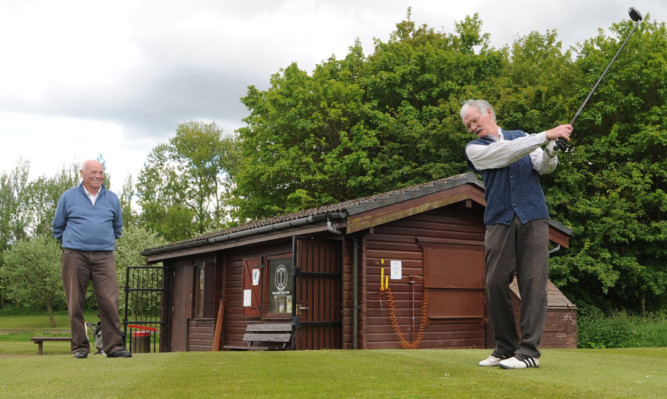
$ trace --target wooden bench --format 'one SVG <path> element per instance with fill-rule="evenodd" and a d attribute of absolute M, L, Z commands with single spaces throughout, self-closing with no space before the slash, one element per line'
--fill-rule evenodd
<path fill-rule="evenodd" d="M 224 349 L 241 351 L 245 350 L 256 351 L 279 350 L 286 350 L 288 344 L 291 340 L 292 332 L 292 325 L 289 323 L 266 323 L 262 324 L 248 324 L 242 341 L 249 343 L 247 346 L 241 346 L 227 345 L 223 347 Z"/>
<path fill-rule="evenodd" d="M 34 342 L 34 343 L 38 345 L 38 350 L 37 354 L 42 356 L 43 352 L 43 342 L 48 341 L 70 341 L 71 343 L 71 337 L 34 337 L 30 339 Z"/>

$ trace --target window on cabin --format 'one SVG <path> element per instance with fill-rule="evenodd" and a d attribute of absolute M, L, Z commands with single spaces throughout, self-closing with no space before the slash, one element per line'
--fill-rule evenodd
<path fill-rule="evenodd" d="M 268 279 L 267 296 L 268 300 L 267 309 L 267 313 L 274 314 L 291 314 L 293 301 L 293 277 L 292 258 L 281 258 L 279 259 L 273 259 L 268 261 Z"/>
<path fill-rule="evenodd" d="M 254 318 L 269 317 L 285 317 L 292 314 L 293 300 L 294 273 L 291 256 L 284 255 L 277 257 L 243 259 L 244 268 L 243 279 L 243 316 Z"/>

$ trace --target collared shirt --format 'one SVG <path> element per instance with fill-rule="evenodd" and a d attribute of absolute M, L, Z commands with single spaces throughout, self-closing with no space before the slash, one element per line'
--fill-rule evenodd
<path fill-rule="evenodd" d="M 494 169 L 503 168 L 529 154 L 533 169 L 541 175 L 551 173 L 556 169 L 558 162 L 557 156 L 549 157 L 540 147 L 547 142 L 546 132 L 531 134 L 512 140 L 505 140 L 501 129 L 499 126 L 498 131 L 499 138 L 493 137 L 494 143 L 487 145 L 471 144 L 466 147 L 466 153 L 468 158 L 477 170 Z"/>
<path fill-rule="evenodd" d="M 93 206 L 94 206 L 97 199 L 101 190 L 99 188 L 96 194 L 92 194 L 83 186 L 85 192 L 87 196 L 91 201 Z"/>

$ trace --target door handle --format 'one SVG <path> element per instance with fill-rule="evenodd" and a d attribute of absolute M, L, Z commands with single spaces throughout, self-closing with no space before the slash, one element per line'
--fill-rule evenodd
<path fill-rule="evenodd" d="M 300 315 L 302 311 L 307 310 L 308 310 L 308 307 L 306 306 L 300 305 L 302 304 L 297 304 L 296 310 L 296 314 L 299 315 Z"/>

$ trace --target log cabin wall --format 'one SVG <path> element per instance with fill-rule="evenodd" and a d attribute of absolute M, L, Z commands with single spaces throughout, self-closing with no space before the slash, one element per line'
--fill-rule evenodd
<path fill-rule="evenodd" d="M 459 348 L 492 347 L 493 341 L 484 292 L 484 208 L 483 191 L 475 177 L 467 174 L 392 192 L 251 223 L 244 227 L 144 251 L 149 263 L 164 261 L 169 267 L 169 324 L 164 335 L 171 351 L 213 348 L 207 344 L 222 312 L 220 346 L 245 344 L 242 339 L 248 324 L 291 320 L 291 308 L 297 313 L 296 325 L 303 330 L 302 322 L 319 325 L 309 304 L 289 300 L 289 292 L 298 286 L 268 291 L 268 287 L 282 281 L 277 272 L 301 261 L 292 257 L 292 245 L 305 237 L 319 241 L 337 242 L 337 259 L 342 256 L 342 267 L 331 260 L 322 264 L 336 265 L 335 271 L 322 274 L 310 272 L 308 278 L 339 278 L 335 292 L 319 295 L 317 306 L 334 306 L 340 319 L 325 321 L 337 323 L 336 341 L 345 349 L 407 348 L 412 346 L 424 348 Z M 576 347 L 576 308 L 553 286 L 555 296 L 551 294 L 544 347 Z M 550 238 L 552 244 L 567 247 L 571 230 L 550 220 Z M 391 275 L 391 261 L 401 262 L 401 279 L 389 279 L 389 289 L 381 292 L 380 276 L 383 265 L 386 277 Z M 200 343 L 188 342 L 188 331 L 196 332 L 201 327 L 204 331 Z M 259 273 L 271 284 L 261 282 L 258 288 L 254 279 Z M 244 290 L 253 294 L 252 306 L 244 306 L 247 299 Z M 313 245 L 325 254 L 330 244 Z M 206 283 L 202 291 L 202 275 Z M 307 311 L 305 318 L 298 311 Z M 209 275 L 209 265 L 215 268 Z"/>
<path fill-rule="evenodd" d="M 360 319 L 360 341 L 363 349 L 401 348 L 401 342 L 396 332 L 397 326 L 403 337 L 403 344 L 417 341 L 422 315 L 424 277 L 424 245 L 441 246 L 445 248 L 469 249 L 478 251 L 483 248 L 485 227 L 482 222 L 483 207 L 466 207 L 462 204 L 435 210 L 376 227 L 363 238 L 364 259 L 361 296 L 367 298 L 362 303 L 362 315 Z M 429 316 L 423 320 L 427 323 L 420 348 L 450 348 L 485 347 L 485 320 L 483 306 L 483 291 L 478 288 L 476 296 L 482 295 L 478 318 L 438 318 Z M 402 280 L 389 280 L 389 287 L 393 295 L 396 324 L 392 325 L 390 304 L 386 293 L 380 295 L 380 279 L 383 258 L 386 277 L 390 272 L 391 260 L 400 260 L 402 265 Z M 436 298 L 427 304 L 431 311 L 448 304 L 438 303 Z M 478 259 L 476 274 L 483 274 L 482 265 Z M 435 296 L 436 289 L 429 289 L 429 296 Z"/>
<path fill-rule="evenodd" d="M 262 316 L 250 316 L 244 315 L 243 296 L 243 283 L 244 259 L 256 259 L 282 255 L 291 255 L 291 239 L 264 245 L 258 245 L 247 247 L 240 247 L 226 250 L 218 254 L 224 267 L 224 280 L 220 285 L 222 292 L 217 292 L 216 296 L 224 298 L 224 311 L 221 347 L 227 345 L 247 345 L 242 339 L 248 323 L 262 321 Z M 283 321 L 289 321 L 290 317 L 286 317 Z"/>

